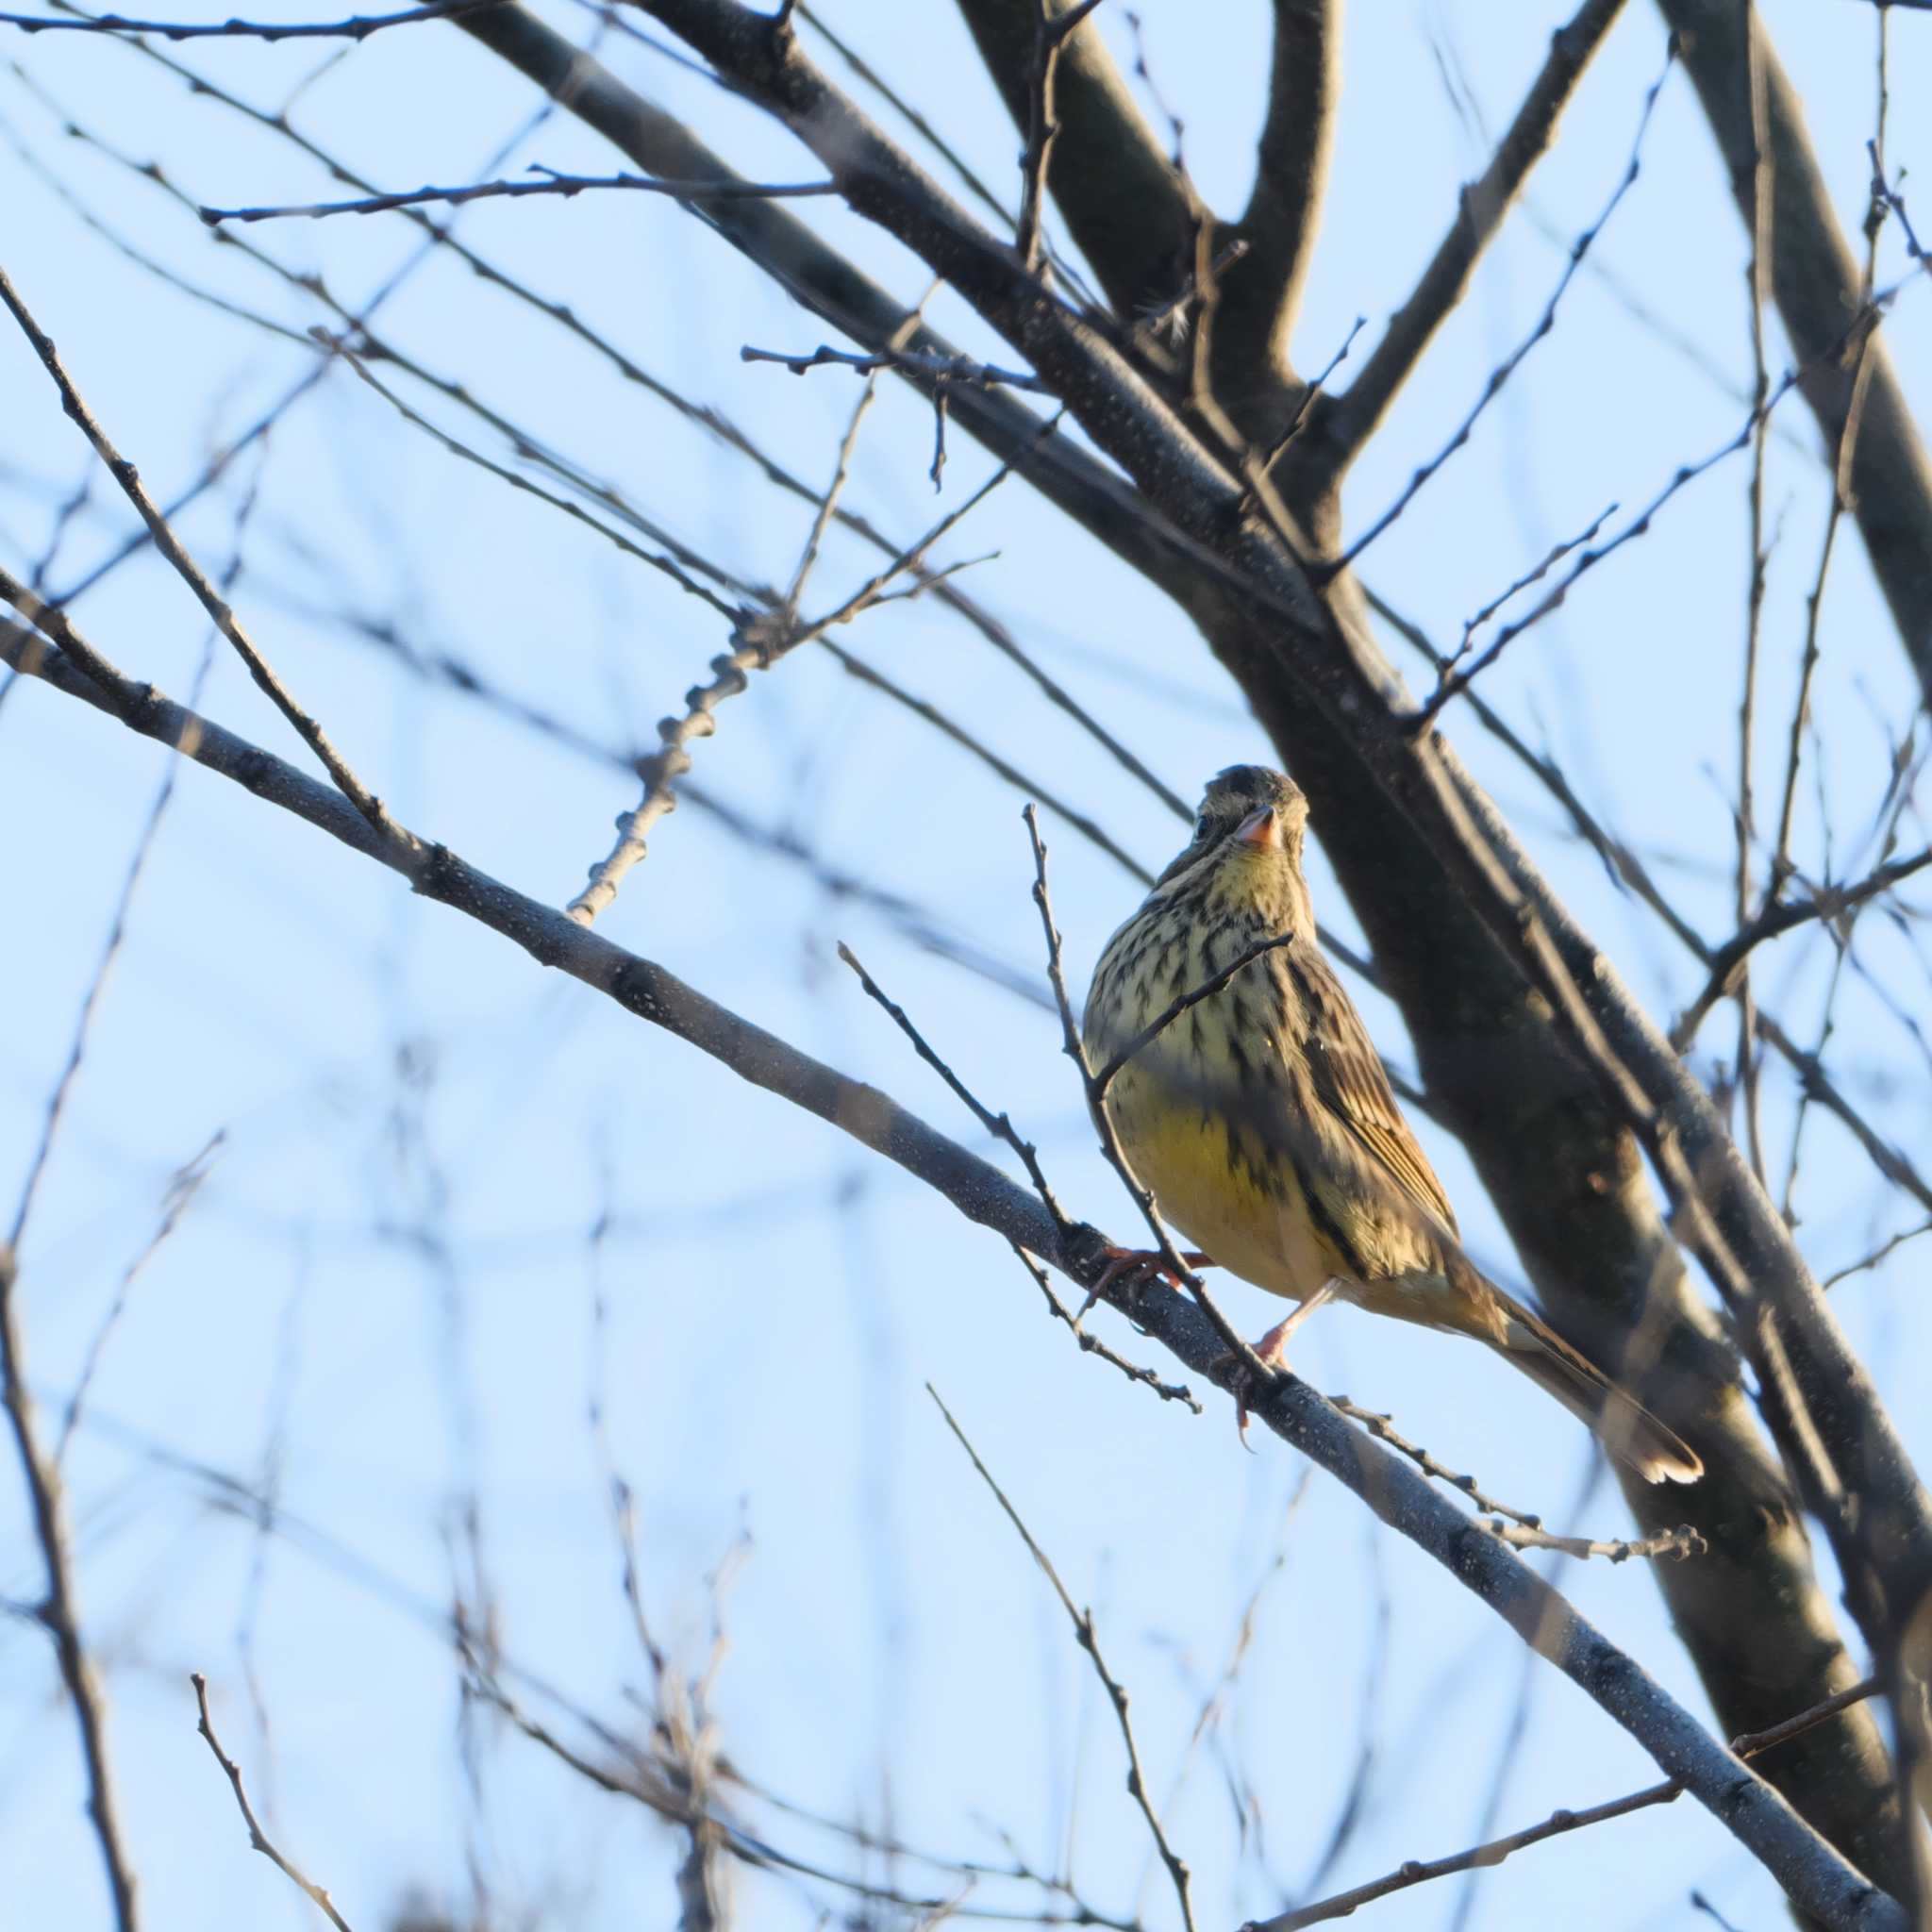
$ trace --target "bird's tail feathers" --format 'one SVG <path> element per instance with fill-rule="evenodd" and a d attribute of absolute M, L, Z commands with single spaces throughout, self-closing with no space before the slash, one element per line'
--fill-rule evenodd
<path fill-rule="evenodd" d="M 1650 1482 L 1695 1482 L 1704 1474 L 1702 1460 L 1682 1439 L 1526 1307 L 1492 1287 L 1503 1318 L 1498 1328 L 1483 1335 L 1507 1359 L 1591 1427 L 1611 1457 Z"/>

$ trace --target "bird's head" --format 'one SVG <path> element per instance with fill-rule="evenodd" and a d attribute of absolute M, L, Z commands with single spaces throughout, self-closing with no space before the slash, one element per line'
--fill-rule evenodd
<path fill-rule="evenodd" d="M 1298 863 L 1307 815 L 1307 798 L 1290 778 L 1269 768 L 1244 764 L 1225 769 L 1208 782 L 1199 808 L 1192 839 L 1162 876 L 1170 879 L 1209 858 L 1217 864 L 1283 858 Z"/>
<path fill-rule="evenodd" d="M 1242 765 L 1224 769 L 1208 782 L 1198 812 L 1195 842 L 1218 847 L 1230 843 L 1241 854 L 1256 855 L 1280 853 L 1298 859 L 1307 817 L 1307 802 L 1300 789 L 1281 773 L 1261 766 Z"/>
<path fill-rule="evenodd" d="M 1286 775 L 1268 768 L 1243 764 L 1222 771 L 1206 787 L 1191 841 L 1165 871 L 1156 888 L 1191 891 L 1206 887 L 1218 899 L 1251 902 L 1271 921 L 1295 908 L 1306 911 L 1306 891 L 1300 881 L 1300 860 L 1307 815 L 1307 797 Z"/>

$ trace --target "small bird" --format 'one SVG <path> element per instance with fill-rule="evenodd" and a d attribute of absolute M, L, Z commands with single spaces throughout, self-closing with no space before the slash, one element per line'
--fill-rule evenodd
<path fill-rule="evenodd" d="M 1334 1294 L 1369 1310 L 1476 1339 L 1491 1346 L 1593 1429 L 1611 1455 L 1650 1481 L 1695 1482 L 1704 1468 L 1696 1454 L 1611 1377 L 1478 1271 L 1464 1253 L 1448 1196 L 1405 1121 L 1364 1024 L 1321 952 L 1300 858 L 1308 810 L 1304 793 L 1283 774 L 1258 766 L 1232 766 L 1208 784 L 1192 839 L 1103 951 L 1086 1004 L 1082 1033 L 1091 1066 L 1100 1071 L 1184 995 L 1199 990 L 1259 942 L 1281 940 L 1175 1018 L 1119 1068 L 1102 1101 L 1130 1165 L 1166 1217 L 1218 1265 L 1301 1306 L 1256 1346 L 1274 1366 L 1293 1325 Z"/>

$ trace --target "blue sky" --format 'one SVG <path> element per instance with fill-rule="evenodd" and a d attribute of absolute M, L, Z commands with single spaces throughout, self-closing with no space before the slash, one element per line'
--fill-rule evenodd
<path fill-rule="evenodd" d="M 125 1297 L 67 1459 L 87 1626 L 108 1683 L 126 1819 L 154 1927 L 305 1924 L 312 1909 L 260 1858 L 195 1733 L 187 1673 L 201 1669 L 273 1829 L 360 1929 L 416 1887 L 457 1904 L 479 1873 L 509 1924 L 670 1923 L 680 1846 L 484 1722 L 472 1802 L 445 1610 L 468 1506 L 508 1657 L 613 1724 L 646 1673 L 621 1590 L 588 1393 L 638 1499 L 644 1596 L 682 1668 L 702 1669 L 711 1642 L 711 1578 L 747 1538 L 725 1598 L 714 1700 L 723 1749 L 765 1788 L 960 1857 L 1070 1845 L 1081 1887 L 1111 1911 L 1133 1908 L 1146 1837 L 1122 1789 L 1118 1740 L 1056 1603 L 945 1430 L 923 1385 L 943 1394 L 1070 1587 L 1095 1607 L 1204 1923 L 1227 1925 L 1300 1890 L 1330 1835 L 1366 1737 L 1363 1817 L 1327 1888 L 1476 1833 L 1522 1676 L 1516 1641 L 1411 1547 L 1372 1530 L 1360 1507 L 1274 1443 L 1243 1455 L 1223 1407 L 1194 1420 L 1095 1363 L 1041 1318 L 1040 1296 L 997 1243 L 896 1171 L 203 773 L 167 807 L 20 1258 L 31 1362 L 50 1427 L 162 1208 L 172 1173 L 221 1132 L 208 1184 Z M 712 613 L 608 542 L 453 458 L 336 366 L 180 521 L 284 675 L 400 816 L 475 864 L 561 903 L 607 843 L 631 780 L 500 709 L 436 688 L 354 629 L 381 621 L 618 753 L 647 742 L 726 641 Z M 1674 75 L 1646 138 L 1641 175 L 1474 440 L 1362 559 L 1363 578 L 1439 639 L 1611 501 L 1628 510 L 1738 429 L 1750 379 L 1743 238 L 1687 77 Z M 1074 1210 L 1120 1229 L 1130 1215 L 1093 1150 L 1055 1021 L 690 805 L 662 826 L 603 924 L 613 937 L 966 1139 L 970 1122 L 836 962 L 843 939 L 984 1097 L 1037 1137 Z M 1714 940 L 1728 932 L 1746 467 L 1733 458 L 1616 558 L 1484 679 Z M 808 650 L 757 681 L 695 749 L 696 777 L 752 820 L 899 893 L 1038 993 L 1042 977 L 1019 810 L 1028 795 Z M 1319 367 L 1359 313 L 1364 344 L 1409 289 L 1565 9 L 1481 0 L 1360 0 L 1326 215 L 1295 353 Z M 741 345 L 809 350 L 824 335 L 752 269 L 675 208 L 642 195 L 484 204 L 456 232 L 694 399 L 714 403 L 823 484 L 858 390 L 843 372 L 744 365 Z M 164 758 L 49 691 L 0 702 L 0 1176 L 23 1176 Z M 446 257 L 408 273 L 375 325 L 725 565 L 783 581 L 810 521 L 675 413 Z M 12 145 L 3 261 L 100 417 L 160 496 L 286 395 L 315 352 L 213 312 L 81 225 Z M 99 148 L 62 136 L 69 118 L 218 204 L 339 192 L 322 167 L 131 49 L 67 35 L 15 39 L 0 123 L 105 225 L 197 285 L 301 331 L 327 319 Z M 1232 688 L 1181 614 L 1013 483 L 996 491 L 941 552 L 1024 643 L 1184 796 L 1231 759 L 1266 755 Z M 377 35 L 344 58 L 310 44 L 193 43 L 169 56 L 293 124 L 389 188 L 531 164 L 602 172 L 613 157 L 560 117 L 491 163 L 536 105 L 523 82 L 453 28 Z M 1458 421 L 1534 320 L 1624 170 L 1663 32 L 1641 5 L 1619 23 L 1566 121 L 1563 140 L 1349 488 L 1363 528 Z M 1345 1310 L 1303 1332 L 1295 1362 L 1566 1526 L 1625 1523 L 1582 1432 L 1478 1351 Z M 839 638 L 1158 865 L 1182 835 L 1163 808 L 928 600 L 868 615 Z M 1525 1854 L 1482 1882 L 1472 1924 L 1547 1923 L 1546 1898 L 1594 1900 L 1581 1923 L 1682 1925 L 1700 1886 L 1737 1924 L 1771 1924 L 1769 1881 L 1687 1802 Z M 1857 541 L 1841 543 L 1824 609 L 1819 768 L 1802 792 L 1797 852 L 1813 876 L 1856 855 L 1917 693 Z M 105 1923 L 98 1866 L 47 1653 L 33 1625 L 0 1621 L 0 1847 L 22 1924 Z M 1267 8 L 1143 0 L 1144 46 L 1210 200 L 1239 207 L 1263 101 Z M 1458 708 L 1446 728 L 1560 890 L 1655 1012 L 1681 1008 L 1702 977 L 1657 922 L 1621 896 L 1546 797 Z M 1831 1061 L 1899 1144 L 1926 1144 L 1925 967 L 1904 935 L 1862 925 Z M 1014 187 L 1016 142 L 950 8 L 828 3 L 825 11 L 992 182 Z M 1771 442 L 1760 788 L 1778 772 L 1827 497 L 1810 422 L 1793 399 Z M 1875 16 L 1868 7 L 1763 6 L 1848 226 L 1863 214 Z M 90 459 L 24 342 L 0 341 L 0 563 L 43 558 Z M 1534 1678 L 1497 1823 L 1527 1822 L 1649 1781 L 1643 1757 L 1565 1681 Z M 989 461 L 960 434 L 936 506 L 915 397 L 883 389 L 857 446 L 850 501 L 904 541 L 964 497 Z M 186 589 L 150 556 L 110 575 L 75 607 L 125 669 L 184 693 L 208 649 Z M 1913 1250 L 1835 1291 L 1835 1303 L 1922 1457 L 1932 1436 L 1908 1398 L 1928 1339 Z M 1800 1236 L 1823 1273 L 1907 1223 L 1835 1127 L 1814 1123 L 1798 1194 Z M 603 53 L 635 87 L 690 118 L 744 174 L 810 173 L 795 143 L 710 83 L 622 36 Z M 246 230 L 246 240 L 355 307 L 413 257 L 416 232 L 391 215 Z M 1075 986 L 1139 894 L 1118 865 L 1049 816 L 1058 902 Z M 1663 1681 L 1703 1707 L 1640 1567 L 1561 1569 L 1564 1590 Z M 1264 1813 L 1264 1860 L 1239 1856 L 1220 1759 L 1187 1751 L 1258 1583 L 1254 1635 L 1227 1723 Z M 1891 156 L 1925 169 L 1932 23 L 1897 15 L 1891 32 Z M 1814 1033 L 1831 959 L 1816 934 L 1783 941 L 1758 969 L 1765 1004 Z M 1459 1149 L 1420 1123 L 1475 1249 L 1507 1280 L 1517 1271 Z M 78 580 L 131 527 L 97 474 L 47 580 Z M 300 750 L 228 654 L 208 671 L 208 708 L 264 744 Z M 272 1488 L 313 1531 L 263 1536 L 212 1496 L 192 1462 Z M 895 245 L 833 207 L 809 217 L 908 301 L 924 277 Z M 1932 408 L 1932 308 L 1919 287 L 1886 326 L 1922 418 Z M 38 1588 L 11 1471 L 0 1478 L 0 1592 Z M 744 1924 L 811 1926 L 819 1893 L 743 1881 Z M 873 568 L 835 534 L 807 609 L 840 599 Z M 1448 1923 L 1454 1885 L 1377 1907 L 1390 1927 Z M 804 1856 L 838 1856 L 804 1826 L 744 1814 Z M 1000 354 L 943 293 L 932 313 L 965 346 Z M 1717 375 L 1635 318 L 1630 300 L 1691 340 Z M 1378 1039 L 1407 1059 L 1400 1021 L 1362 994 Z M 1320 861 L 1318 907 L 1345 934 L 1353 923 Z M 1790 1132 L 1790 1093 L 1767 1106 L 1774 1150 Z M 1242 1324 L 1279 1310 L 1231 1284 Z M 1706 1056 L 1730 1051 L 1726 1018 L 1706 1029 Z"/>

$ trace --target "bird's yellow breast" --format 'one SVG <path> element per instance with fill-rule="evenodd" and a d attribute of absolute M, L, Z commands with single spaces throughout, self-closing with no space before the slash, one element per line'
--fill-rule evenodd
<path fill-rule="evenodd" d="M 1291 1162 L 1274 1158 L 1232 1125 L 1224 1108 L 1207 1108 L 1162 1078 L 1159 1066 L 1144 1071 L 1131 1065 L 1118 1075 L 1108 1095 L 1108 1108 L 1134 1174 L 1154 1194 L 1161 1214 L 1220 1266 L 1276 1294 L 1299 1300 L 1315 1292 L 1337 1270 L 1337 1262 L 1315 1233 Z"/>

